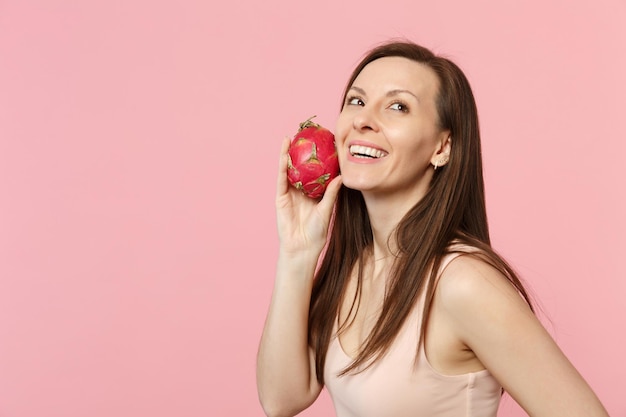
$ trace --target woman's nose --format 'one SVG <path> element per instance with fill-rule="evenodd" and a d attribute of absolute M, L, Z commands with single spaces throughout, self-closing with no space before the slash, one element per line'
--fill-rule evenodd
<path fill-rule="evenodd" d="M 378 131 L 378 124 L 375 116 L 370 109 L 362 108 L 355 116 L 353 120 L 353 125 L 355 129 L 361 131 L 365 130 L 369 130 Z"/>

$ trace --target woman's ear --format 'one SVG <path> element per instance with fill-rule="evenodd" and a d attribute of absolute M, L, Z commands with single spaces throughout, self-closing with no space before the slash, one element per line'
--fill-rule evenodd
<path fill-rule="evenodd" d="M 442 132 L 441 140 L 439 140 L 437 148 L 433 155 L 431 159 L 431 163 L 434 167 L 436 171 L 436 169 L 445 165 L 449 162 L 452 144 L 451 135 L 449 131 Z"/>

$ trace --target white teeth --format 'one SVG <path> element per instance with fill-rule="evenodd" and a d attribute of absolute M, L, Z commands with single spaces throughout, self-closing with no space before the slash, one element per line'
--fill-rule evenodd
<path fill-rule="evenodd" d="M 380 158 L 386 156 L 387 154 L 386 152 L 376 149 L 364 146 L 358 145 L 351 145 L 349 149 L 352 155 L 358 157 L 363 157 Z"/>

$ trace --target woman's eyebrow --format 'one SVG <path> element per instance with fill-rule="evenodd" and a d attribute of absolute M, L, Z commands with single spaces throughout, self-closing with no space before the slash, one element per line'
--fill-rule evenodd
<path fill-rule="evenodd" d="M 415 94 L 409 90 L 405 89 L 394 89 L 389 91 L 385 94 L 388 98 L 389 97 L 404 93 L 412 96 L 418 101 L 420 101 L 419 97 Z M 350 87 L 350 90 L 354 90 L 358 93 L 364 96 L 368 96 L 364 89 L 354 85 Z"/>
<path fill-rule="evenodd" d="M 366 95 L 366 94 L 365 90 L 359 87 L 353 85 L 353 86 L 350 87 L 350 90 L 354 90 L 358 92 L 358 93 L 362 95 Z"/>
<path fill-rule="evenodd" d="M 404 93 L 408 94 L 412 96 L 418 101 L 420 101 L 420 100 L 417 95 L 410 91 L 405 89 L 393 89 L 395 90 L 391 90 L 386 93 L 386 96 L 389 97 L 399 94 Z"/>
<path fill-rule="evenodd" d="M 405 89 L 395 89 L 388 91 L 385 95 L 385 96 L 390 97 L 400 94 L 404 93 L 412 96 L 419 102 L 420 100 L 418 96 L 409 90 Z M 349 90 L 354 90 L 361 95 L 366 96 L 367 96 L 367 94 L 364 89 L 361 88 L 355 85 L 351 86 Z"/>

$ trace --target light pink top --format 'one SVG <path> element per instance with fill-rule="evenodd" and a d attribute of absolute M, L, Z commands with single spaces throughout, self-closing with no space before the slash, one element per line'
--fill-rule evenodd
<path fill-rule="evenodd" d="M 501 386 L 487 370 L 452 376 L 442 375 L 432 368 L 422 347 L 416 364 L 415 360 L 424 297 L 420 297 L 416 307 L 386 355 L 371 367 L 361 373 L 337 377 L 338 373 L 350 363 L 351 359 L 342 348 L 336 335 L 331 340 L 327 355 L 325 369 L 325 384 L 333 400 L 337 417 L 492 417 L 496 416 L 501 394 Z M 456 256 L 452 255 L 445 258 L 441 270 Z"/>

